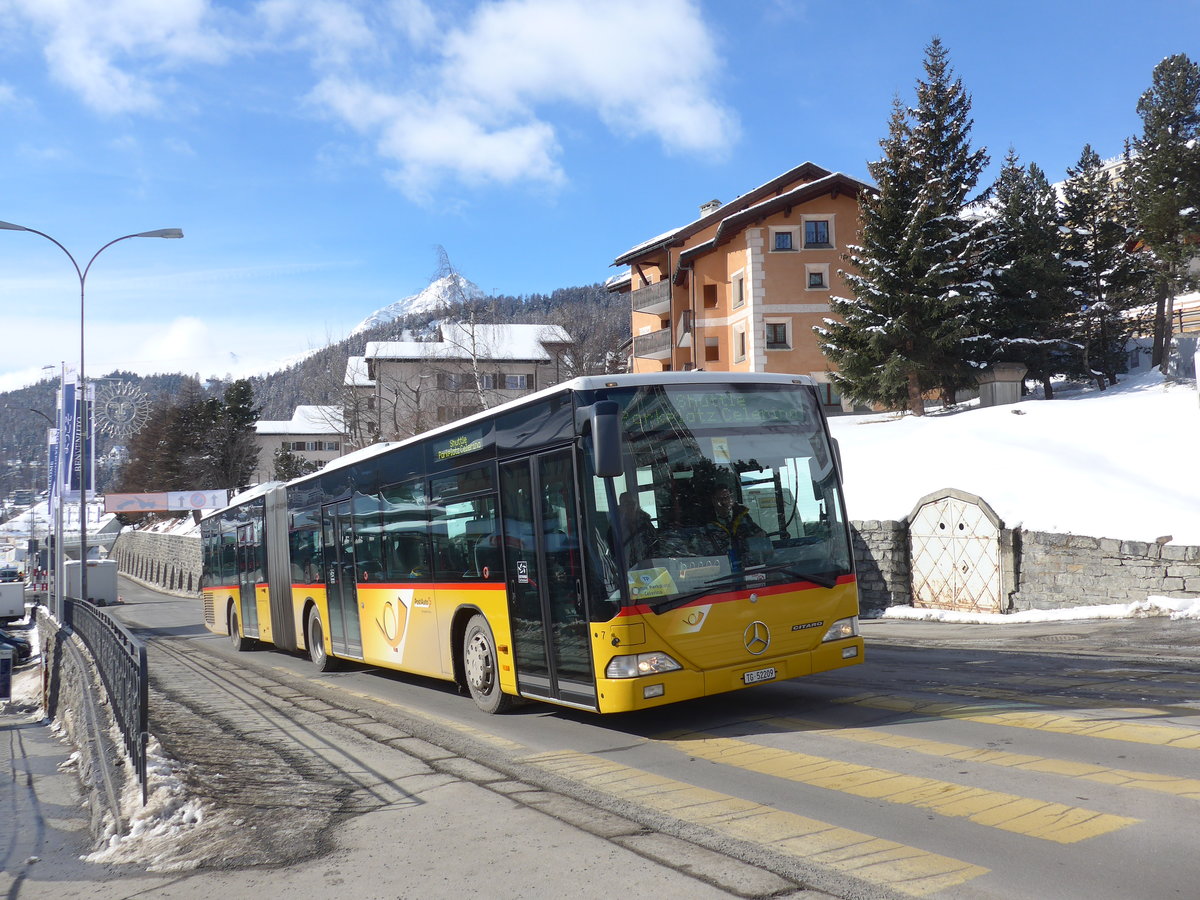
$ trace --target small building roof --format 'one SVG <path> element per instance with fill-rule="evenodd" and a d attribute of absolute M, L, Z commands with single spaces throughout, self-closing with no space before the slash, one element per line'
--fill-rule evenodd
<path fill-rule="evenodd" d="M 408 361 L 469 359 L 473 357 L 492 360 L 548 361 L 552 358 L 546 346 L 570 341 L 570 335 L 560 326 L 541 324 L 482 324 L 446 323 L 441 326 L 442 341 L 419 341 L 369 342 L 363 354 L 366 360 L 378 359 Z"/>
<path fill-rule="evenodd" d="M 375 387 L 375 381 L 370 376 L 366 358 L 362 356 L 350 356 L 347 361 L 346 372 L 343 385 L 351 387 Z"/>
<path fill-rule="evenodd" d="M 690 236 L 714 223 L 740 212 L 778 193 L 787 185 L 797 180 L 815 181 L 834 174 L 829 170 L 808 161 L 749 191 L 730 202 L 716 208 L 684 226 L 665 233 L 635 246 L 615 259 L 612 265 L 616 266 L 628 264 L 649 251 L 667 247 L 681 242 Z"/>
<path fill-rule="evenodd" d="M 336 435 L 343 434 L 345 430 L 341 408 L 336 406 L 303 406 L 296 406 L 292 419 L 287 421 L 260 420 L 255 424 L 256 433 L 262 435 Z"/>

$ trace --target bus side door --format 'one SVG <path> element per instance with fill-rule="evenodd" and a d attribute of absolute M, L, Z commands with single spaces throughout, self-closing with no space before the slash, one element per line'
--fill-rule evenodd
<path fill-rule="evenodd" d="M 329 619 L 328 628 L 333 651 L 340 656 L 362 659 L 362 645 L 357 586 L 353 520 L 351 500 L 325 505 L 322 510 L 323 557 Z"/>
<path fill-rule="evenodd" d="M 254 522 L 237 526 L 236 554 L 239 595 L 239 612 L 240 628 L 243 635 L 247 637 L 258 637 L 260 633 L 256 592 L 256 585 L 262 578 L 261 566 L 262 550 L 260 541 L 262 536 Z"/>
<path fill-rule="evenodd" d="M 500 467 L 501 490 L 505 536 L 505 564 L 519 686 L 522 692 L 592 708 L 596 706 L 594 674 L 590 653 L 589 631 L 583 601 L 583 582 L 573 461 L 569 448 L 504 463 Z"/>

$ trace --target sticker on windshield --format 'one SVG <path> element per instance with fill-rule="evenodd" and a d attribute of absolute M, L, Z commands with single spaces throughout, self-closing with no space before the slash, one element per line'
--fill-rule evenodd
<path fill-rule="evenodd" d="M 719 464 L 729 464 L 731 460 L 728 441 L 728 437 L 712 437 L 712 455 L 713 461 Z"/>
<path fill-rule="evenodd" d="M 666 596 L 677 593 L 677 588 L 674 581 L 666 568 L 660 567 L 631 570 L 628 577 L 631 600 L 643 600 Z"/>

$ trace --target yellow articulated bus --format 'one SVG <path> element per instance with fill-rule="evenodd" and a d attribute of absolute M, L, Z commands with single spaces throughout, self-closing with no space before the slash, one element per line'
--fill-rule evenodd
<path fill-rule="evenodd" d="M 583 377 L 398 443 L 377 444 L 334 461 L 316 474 L 251 490 L 203 520 L 205 625 L 243 650 L 253 640 L 307 653 L 322 672 L 343 659 L 456 681 L 485 712 L 496 713 L 520 696 L 605 713 L 642 709 L 861 663 L 857 590 L 836 454 L 813 384 L 802 376 L 693 372 Z"/>

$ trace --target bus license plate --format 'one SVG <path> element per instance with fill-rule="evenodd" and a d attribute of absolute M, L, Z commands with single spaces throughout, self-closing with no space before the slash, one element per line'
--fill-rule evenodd
<path fill-rule="evenodd" d="M 768 667 L 745 673 L 743 677 L 744 683 L 748 685 L 775 679 L 777 673 L 775 667 Z"/>

